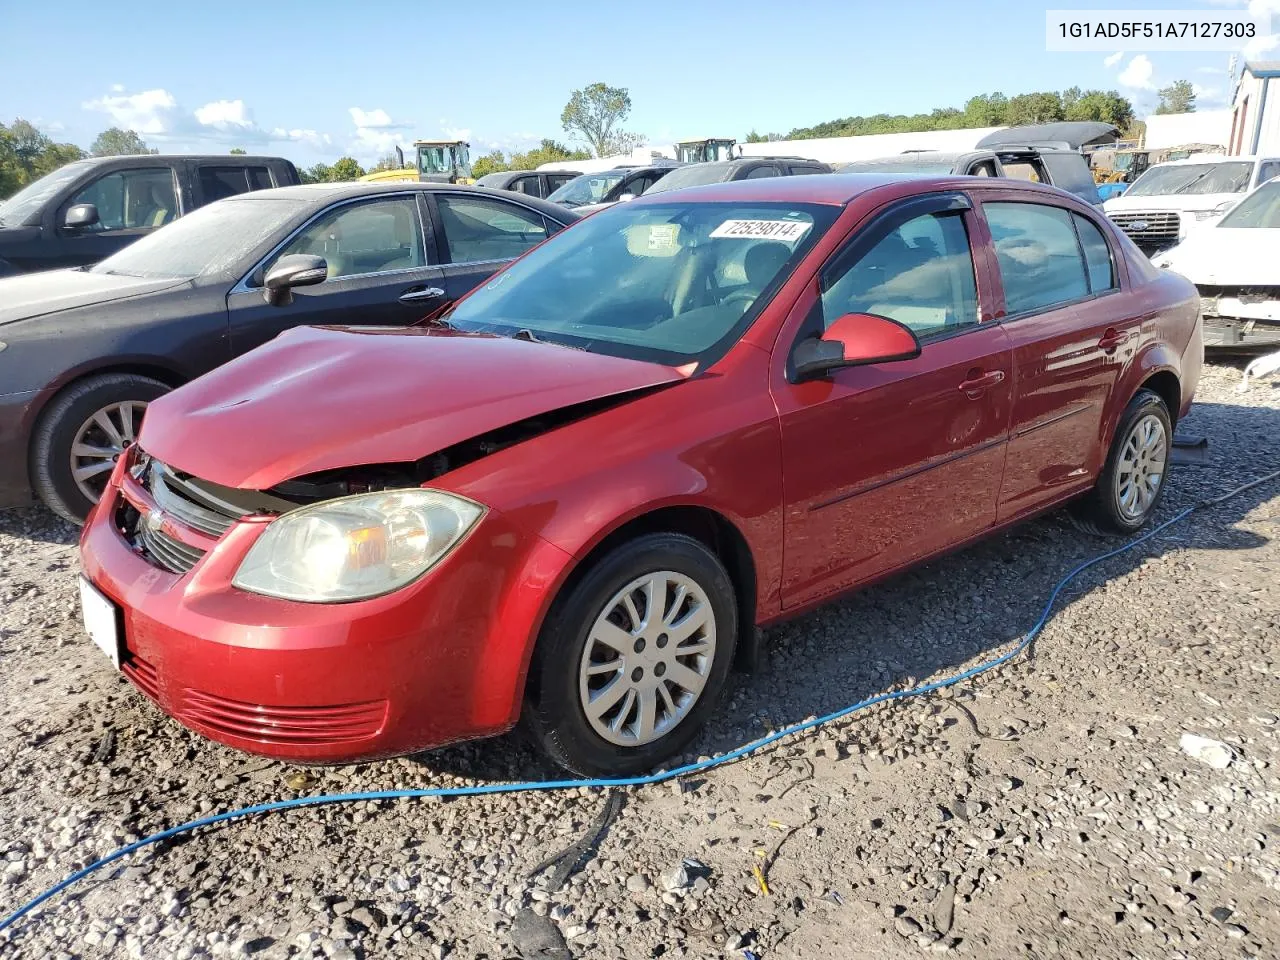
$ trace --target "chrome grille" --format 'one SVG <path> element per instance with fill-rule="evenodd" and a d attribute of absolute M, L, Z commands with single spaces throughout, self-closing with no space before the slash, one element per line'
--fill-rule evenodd
<path fill-rule="evenodd" d="M 155 502 L 156 510 L 144 514 L 122 499 L 117 520 L 118 527 L 139 553 L 155 565 L 172 573 L 183 574 L 192 569 L 206 553 L 203 549 L 186 543 L 165 531 L 165 524 L 181 527 L 218 539 L 239 519 L 251 512 L 227 503 L 203 488 L 198 480 L 181 475 L 160 462 L 148 459 L 145 454 L 131 472 Z"/>
<path fill-rule="evenodd" d="M 1180 230 L 1180 219 L 1177 211 L 1126 211 L 1110 214 L 1110 219 L 1142 249 L 1150 250 L 1171 245 L 1178 241 Z"/>

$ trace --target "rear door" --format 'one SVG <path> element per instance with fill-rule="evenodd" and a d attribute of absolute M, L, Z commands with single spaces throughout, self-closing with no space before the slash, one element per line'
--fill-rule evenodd
<path fill-rule="evenodd" d="M 1042 509 L 1089 486 L 1101 467 L 1103 418 L 1118 376 L 1136 349 L 1143 316 L 1123 310 L 1125 299 L 1120 297 L 1119 254 L 1094 219 L 1046 197 L 1029 202 L 1026 192 L 982 190 L 980 208 L 991 236 L 1001 298 L 997 312 L 1012 344 L 1014 368 L 1013 416 L 1008 459 L 1000 492 L 999 521 Z"/>
<path fill-rule="evenodd" d="M 836 370 L 826 378 L 797 384 L 776 375 L 774 391 L 782 432 L 785 505 L 783 607 L 796 607 L 836 593 L 976 535 L 994 523 L 1008 431 L 1012 389 L 1012 359 L 1007 336 L 999 324 L 986 322 L 978 297 L 987 298 L 988 275 L 983 258 L 976 270 L 970 237 L 982 242 L 981 225 L 963 194 L 937 194 L 898 203 L 856 233 L 824 267 L 809 293 L 798 301 L 792 323 L 804 318 L 787 352 L 803 337 L 816 334 L 846 313 L 874 313 L 910 326 L 922 342 L 922 354 L 915 359 Z"/>
<path fill-rule="evenodd" d="M 542 241 L 554 230 L 541 213 L 519 202 L 494 195 L 479 196 L 471 192 L 430 191 L 424 194 L 431 212 L 439 260 L 444 266 L 444 289 L 448 302 L 460 298 L 507 263 Z"/>
<path fill-rule="evenodd" d="M 134 168 L 114 169 L 91 181 L 62 203 L 56 211 L 53 229 L 54 243 L 49 245 L 55 254 L 41 268 L 93 264 L 122 249 L 139 238 L 176 219 L 183 211 L 179 198 L 177 173 L 174 167 L 150 164 Z M 94 203 L 99 215 L 99 222 L 89 227 L 70 229 L 62 226 L 67 211 L 72 205 Z"/>
<path fill-rule="evenodd" d="M 444 302 L 444 270 L 435 260 L 429 222 L 418 198 L 419 190 L 398 194 L 380 194 L 369 199 L 345 200 L 332 205 L 302 226 L 228 295 L 232 350 L 237 355 L 268 341 L 284 330 L 303 324 L 408 325 L 420 320 Z M 262 295 L 261 278 L 280 257 L 292 254 L 309 254 L 324 257 L 328 266 L 329 278 L 318 285 L 294 289 L 291 304 L 268 305 Z"/>

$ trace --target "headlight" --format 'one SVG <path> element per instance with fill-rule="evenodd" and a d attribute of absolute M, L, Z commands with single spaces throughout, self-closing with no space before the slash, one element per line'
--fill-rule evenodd
<path fill-rule="evenodd" d="M 353 601 L 389 593 L 417 579 L 449 553 L 485 512 L 482 506 L 464 498 L 427 488 L 363 494 L 325 502 L 288 513 L 271 523 L 249 551 L 232 581 L 240 589 L 278 598 L 317 603 Z"/>

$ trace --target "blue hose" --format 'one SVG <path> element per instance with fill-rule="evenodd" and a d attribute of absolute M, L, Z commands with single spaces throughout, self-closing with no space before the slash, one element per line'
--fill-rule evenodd
<path fill-rule="evenodd" d="M 1221 496 L 1188 507 L 1141 536 L 1121 546 L 1079 564 L 1056 584 L 1035 624 L 1005 653 L 954 675 L 913 688 L 880 694 L 826 715 L 788 726 L 722 755 L 647 775 L 612 779 L 576 779 L 446 788 L 407 789 L 310 796 L 260 804 L 198 819 L 158 832 L 121 848 L 80 869 L 9 914 L 0 923 L 0 933 L 46 901 L 104 867 L 143 848 L 200 828 L 253 815 L 311 806 L 405 798 L 464 797 L 562 789 L 628 787 L 656 784 L 733 762 L 788 737 L 843 718 L 877 704 L 924 695 L 959 683 L 1007 663 L 1027 648 L 1043 630 L 1063 589 L 1085 570 L 1136 547 L 1179 522 L 1201 507 L 1213 505 L 1280 475 L 1279 470 L 1238 487 Z"/>

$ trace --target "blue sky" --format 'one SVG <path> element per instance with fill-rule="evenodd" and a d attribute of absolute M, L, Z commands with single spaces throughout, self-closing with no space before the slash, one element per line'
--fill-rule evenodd
<path fill-rule="evenodd" d="M 1202 109 L 1227 104 L 1227 53 L 1046 53 L 1045 8 L 1207 9 L 1228 6 L 1280 9 L 1280 0 L 1125 0 L 1119 4 L 990 0 L 978 5 L 945 0 L 867 3 L 862 0 L 685 0 L 681 4 L 558 0 L 554 3 L 309 0 L 189 2 L 146 0 L 39 3 L 0 0 L 0 123 L 22 115 L 57 137 L 85 145 L 111 124 L 134 128 L 162 151 L 245 149 L 281 154 L 305 165 L 350 153 L 365 163 L 416 137 L 458 136 L 470 139 L 474 153 L 526 147 L 544 135 L 566 140 L 558 118 L 571 90 L 598 80 L 630 89 L 634 111 L 625 126 L 660 144 L 684 137 L 779 131 L 854 114 L 914 112 L 963 103 L 971 95 L 998 90 L 1008 94 L 1076 86 L 1120 89 L 1144 115 L 1155 105 L 1154 89 L 1181 77 L 1198 85 Z M 1280 59 L 1275 37 L 1249 52 Z"/>

